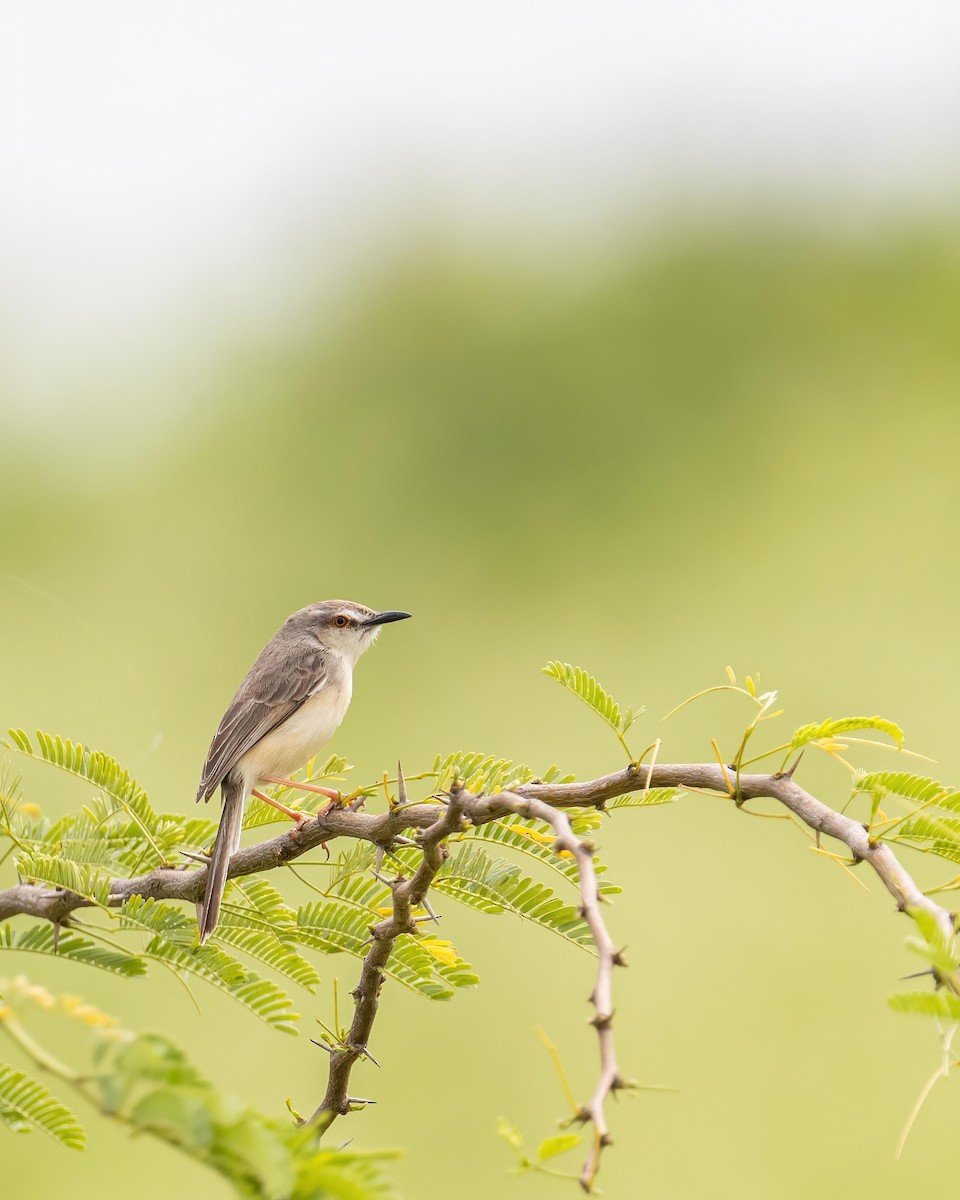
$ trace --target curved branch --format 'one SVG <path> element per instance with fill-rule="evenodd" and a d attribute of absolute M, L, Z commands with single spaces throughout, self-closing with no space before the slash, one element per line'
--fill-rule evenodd
<path fill-rule="evenodd" d="M 555 844 L 558 852 L 567 852 L 576 860 L 581 894 L 580 912 L 589 927 L 598 956 L 597 979 L 590 999 L 596 1011 L 592 1023 L 598 1032 L 600 1056 L 600 1075 L 590 1100 L 579 1109 L 578 1119 L 593 1126 L 592 1146 L 581 1172 L 580 1181 L 583 1190 L 590 1194 L 599 1169 L 601 1152 L 611 1141 L 605 1115 L 606 1097 L 625 1085 L 617 1064 L 614 1041 L 612 990 L 613 967 L 625 965 L 621 952 L 616 949 L 600 912 L 600 897 L 593 857 L 594 846 L 574 833 L 566 813 L 538 798 L 518 796 L 514 811 L 549 823 L 557 834 Z"/>
<path fill-rule="evenodd" d="M 946 936 L 954 933 L 953 915 L 922 892 L 886 842 L 871 842 L 865 826 L 822 803 L 796 784 L 789 772 L 768 775 L 740 775 L 739 784 L 742 799 L 769 798 L 777 800 L 815 831 L 845 843 L 856 859 L 864 861 L 877 873 L 902 910 L 911 907 L 930 913 Z M 478 826 L 515 811 L 515 797 L 536 799 L 553 808 L 602 807 L 607 800 L 640 788 L 661 787 L 714 791 L 729 795 L 726 776 L 719 764 L 659 764 L 652 767 L 634 765 L 591 781 L 559 784 L 527 783 L 512 792 L 462 797 L 463 817 Z M 427 829 L 437 820 L 437 803 L 403 805 L 381 814 L 369 814 L 342 807 L 319 816 L 295 833 L 287 833 L 239 850 L 230 861 L 229 878 L 273 870 L 338 837 L 361 839 L 389 849 L 406 829 Z M 203 898 L 207 868 L 159 868 L 138 877 L 110 880 L 111 903 L 119 904 L 132 896 L 194 902 Z M 89 905 L 85 898 L 39 885 L 23 883 L 0 892 L 0 921 L 22 913 L 60 923 L 75 909 Z"/>
<path fill-rule="evenodd" d="M 508 792 L 476 796 L 457 789 L 429 803 L 403 804 L 377 815 L 342 807 L 321 814 L 300 829 L 239 850 L 231 860 L 228 877 L 239 877 L 275 869 L 338 837 L 362 839 L 388 851 L 407 830 L 418 830 L 422 859 L 412 878 L 392 880 L 393 914 L 370 929 L 372 940 L 355 993 L 355 1016 L 344 1044 L 330 1049 L 331 1059 L 326 1095 L 311 1119 L 322 1131 L 359 1101 L 350 1101 L 348 1085 L 352 1066 L 365 1054 L 376 1015 L 383 970 L 398 936 L 416 931 L 412 908 L 423 902 L 445 856 L 444 840 L 466 821 L 477 826 L 513 813 L 544 821 L 555 830 L 557 850 L 570 852 L 577 862 L 581 894 L 581 912 L 592 933 L 600 961 L 592 1000 L 600 1046 L 600 1076 L 590 1100 L 578 1115 L 594 1127 L 593 1147 L 581 1173 L 581 1186 L 590 1192 L 599 1167 L 600 1152 L 610 1139 L 603 1111 L 607 1096 L 624 1085 L 615 1058 L 612 1023 L 612 967 L 623 964 L 600 915 L 592 845 L 574 834 L 563 808 L 603 807 L 606 801 L 629 792 L 658 786 L 730 794 L 729 773 L 718 763 L 637 765 L 591 781 L 557 784 L 530 782 Z M 738 801 L 768 797 L 779 802 L 817 834 L 830 836 L 846 845 L 856 861 L 868 864 L 903 910 L 927 912 L 948 939 L 955 935 L 954 915 L 923 893 L 887 843 L 872 840 L 866 826 L 824 804 L 795 783 L 790 772 L 738 776 Z M 193 868 L 161 867 L 136 878 L 117 878 L 110 882 L 110 903 L 116 905 L 133 896 L 199 902 L 205 890 L 207 867 Z M 22 913 L 63 925 L 74 910 L 92 903 L 81 896 L 28 882 L 0 891 L 0 921 Z M 960 995 L 960 979 L 942 980 Z"/>

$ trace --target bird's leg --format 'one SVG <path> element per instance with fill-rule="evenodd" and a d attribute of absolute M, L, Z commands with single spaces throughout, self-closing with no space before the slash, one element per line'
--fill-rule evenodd
<path fill-rule="evenodd" d="M 339 802 L 342 797 L 340 791 L 323 787 L 318 785 L 301 782 L 279 777 L 263 776 L 262 781 L 281 785 L 293 789 L 301 790 L 323 795 L 332 801 Z M 284 808 L 272 800 L 268 802 L 279 808 Z M 295 810 L 283 810 L 289 812 Z"/>
<path fill-rule="evenodd" d="M 298 829 L 314 819 L 313 814 L 290 808 L 254 787 L 252 794 L 265 803 L 285 814 L 288 818 L 295 822 Z"/>
<path fill-rule="evenodd" d="M 322 795 L 328 797 L 329 803 L 318 810 L 316 817 L 319 819 L 327 815 L 342 802 L 343 798 L 341 791 L 323 787 L 318 785 L 277 777 L 263 776 L 264 781 L 282 785 L 289 788 L 297 789 Z M 299 810 L 288 809 L 274 800 L 268 800 L 269 803 L 285 812 L 298 822 L 298 828 L 304 821 L 312 818 L 303 816 L 292 817 Z"/>

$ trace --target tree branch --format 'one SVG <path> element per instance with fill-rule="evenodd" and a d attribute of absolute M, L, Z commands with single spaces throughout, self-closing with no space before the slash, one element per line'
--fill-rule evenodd
<path fill-rule="evenodd" d="M 377 815 L 342 807 L 326 812 L 300 829 L 239 850 L 230 861 L 229 877 L 239 877 L 275 869 L 338 837 L 361 839 L 389 851 L 408 830 L 417 830 L 422 859 L 412 877 L 392 880 L 393 914 L 371 928 L 372 943 L 362 965 L 351 1028 L 343 1045 L 330 1049 L 330 1067 L 325 1097 L 310 1120 L 322 1131 L 351 1109 L 349 1078 L 354 1063 L 365 1054 L 377 1013 L 384 968 L 398 936 L 416 932 L 412 910 L 423 901 L 447 853 L 443 842 L 466 822 L 478 826 L 512 813 L 544 821 L 555 831 L 557 851 L 568 851 L 576 860 L 581 894 L 581 911 L 593 937 L 599 961 L 596 983 L 591 997 L 600 1050 L 600 1074 L 592 1096 L 578 1116 L 593 1126 L 593 1145 L 580 1177 L 583 1190 L 592 1191 L 602 1149 L 610 1140 L 603 1107 L 609 1094 L 623 1085 L 613 1046 L 612 967 L 623 964 L 600 914 L 592 844 L 575 836 L 563 808 L 603 807 L 607 800 L 629 792 L 658 786 L 730 794 L 730 777 L 734 769 L 712 764 L 636 765 L 592 781 L 558 784 L 530 782 L 508 792 L 476 796 L 456 788 L 429 803 L 407 804 L 401 783 L 401 804 Z M 954 915 L 923 893 L 887 843 L 871 840 L 867 826 L 825 805 L 793 781 L 792 773 L 737 775 L 738 801 L 768 797 L 779 802 L 817 834 L 830 836 L 846 845 L 856 861 L 866 863 L 879 877 L 902 911 L 926 911 L 948 939 L 955 935 Z M 138 878 L 117 878 L 110 882 L 110 903 L 118 905 L 133 895 L 165 900 L 200 901 L 205 890 L 207 867 L 193 868 L 160 867 Z M 68 923 L 71 912 L 92 903 L 83 897 L 27 882 L 0 892 L 0 921 L 23 913 L 59 924 Z M 938 979 L 960 995 L 960 978 Z"/>
<path fill-rule="evenodd" d="M 539 819 L 551 825 L 557 835 L 555 844 L 558 852 L 567 852 L 575 859 L 579 876 L 581 896 L 580 914 L 588 924 L 598 956 L 597 980 L 590 998 L 596 1012 L 592 1022 L 598 1033 L 600 1056 L 600 1075 L 591 1099 L 579 1109 L 578 1119 L 593 1126 L 592 1146 L 581 1172 L 580 1181 L 583 1190 L 590 1194 L 599 1168 L 601 1150 L 611 1142 L 604 1109 L 607 1096 L 624 1085 L 617 1063 L 614 1043 L 612 989 L 613 967 L 625 965 L 621 952 L 616 949 L 600 912 L 600 897 L 593 857 L 594 845 L 575 835 L 566 813 L 537 798 L 518 796 L 514 811 L 531 818 Z"/>
<path fill-rule="evenodd" d="M 418 934 L 412 911 L 425 900 L 429 888 L 447 856 L 444 839 L 462 828 L 463 793 L 455 788 L 441 813 L 419 838 L 422 857 L 418 868 L 409 880 L 399 876 L 391 882 L 393 911 L 391 915 L 371 928 L 372 945 L 364 959 L 359 982 L 352 993 L 355 1003 L 354 1017 L 346 1039 L 339 1048 L 331 1049 L 327 1089 L 321 1104 L 310 1119 L 322 1134 L 339 1115 L 351 1112 L 352 1102 L 348 1094 L 350 1073 L 355 1062 L 366 1053 L 379 1005 L 379 993 L 385 978 L 383 970 L 400 934 Z M 405 785 L 400 771 L 400 798 L 405 801 Z"/>

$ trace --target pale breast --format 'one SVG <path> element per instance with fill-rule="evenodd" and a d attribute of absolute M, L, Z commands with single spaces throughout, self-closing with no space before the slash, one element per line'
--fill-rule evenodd
<path fill-rule="evenodd" d="M 288 719 L 265 736 L 242 757 L 239 764 L 250 787 L 268 776 L 287 777 L 302 766 L 325 747 L 341 723 L 349 705 L 352 691 L 352 680 L 348 673 L 344 679 L 329 683 L 308 700 Z"/>

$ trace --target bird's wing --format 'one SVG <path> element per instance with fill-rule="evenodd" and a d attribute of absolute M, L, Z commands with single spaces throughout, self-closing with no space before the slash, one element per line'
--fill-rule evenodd
<path fill-rule="evenodd" d="M 292 647 L 275 644 L 275 638 L 261 653 L 227 709 L 208 750 L 196 799 L 208 800 L 242 756 L 267 734 L 292 716 L 308 698 L 322 688 L 329 679 L 329 660 L 318 644 Z"/>

